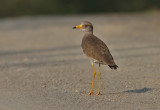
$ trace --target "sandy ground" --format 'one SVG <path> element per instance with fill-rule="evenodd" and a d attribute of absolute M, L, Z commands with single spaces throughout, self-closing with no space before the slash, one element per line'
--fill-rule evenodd
<path fill-rule="evenodd" d="M 0 110 L 99 110 L 160 110 L 160 13 L 145 13 L 143 14 L 123 14 L 93 15 L 71 16 L 57 16 L 35 17 L 29 17 L 1 19 L 0 22 Z M 119 68 L 117 71 L 112 70 L 107 66 L 102 66 L 101 71 L 101 89 L 102 95 L 98 96 L 85 96 L 90 90 L 92 78 L 92 69 L 89 61 L 83 54 L 81 47 L 81 40 L 84 33 L 79 30 L 72 30 L 72 27 L 79 24 L 83 20 L 87 20 L 92 22 L 94 26 L 94 34 L 103 40 L 108 46 Z M 98 87 L 98 80 L 96 76 L 94 91 L 96 94 Z M 98 65 L 95 65 L 98 71 Z"/>

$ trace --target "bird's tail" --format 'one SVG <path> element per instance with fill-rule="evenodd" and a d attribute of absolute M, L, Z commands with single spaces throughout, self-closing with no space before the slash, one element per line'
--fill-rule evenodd
<path fill-rule="evenodd" d="M 108 65 L 110 68 L 115 70 L 119 67 L 117 65 Z"/>

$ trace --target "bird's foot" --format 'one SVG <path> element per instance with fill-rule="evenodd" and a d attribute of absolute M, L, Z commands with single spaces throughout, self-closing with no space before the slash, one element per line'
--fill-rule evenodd
<path fill-rule="evenodd" d="M 87 96 L 92 95 L 94 95 L 93 91 L 90 91 L 87 95 Z"/>
<path fill-rule="evenodd" d="M 99 92 L 96 94 L 95 95 L 95 96 L 99 95 L 103 95 Z"/>

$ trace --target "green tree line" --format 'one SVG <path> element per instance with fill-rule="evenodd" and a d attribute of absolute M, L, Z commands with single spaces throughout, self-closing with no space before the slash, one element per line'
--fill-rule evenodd
<path fill-rule="evenodd" d="M 95 13 L 114 12 L 132 12 L 143 11 L 153 9 L 160 9 L 160 0 L 0 0 L 0 17 L 16 16 L 29 15 L 33 15 L 52 14 L 69 14 L 88 13 Z"/>

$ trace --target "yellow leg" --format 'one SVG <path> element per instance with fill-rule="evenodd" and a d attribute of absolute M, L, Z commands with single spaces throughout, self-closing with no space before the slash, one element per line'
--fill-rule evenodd
<path fill-rule="evenodd" d="M 98 86 L 98 93 L 95 95 L 101 95 L 100 90 L 100 63 L 99 65 L 99 70 L 98 74 L 99 78 L 97 79 L 99 79 Z"/>
<path fill-rule="evenodd" d="M 94 96 L 93 90 L 93 86 L 95 77 L 95 73 L 94 64 L 92 63 L 93 72 L 93 76 L 91 89 L 88 95 L 89 95 L 93 94 Z"/>

